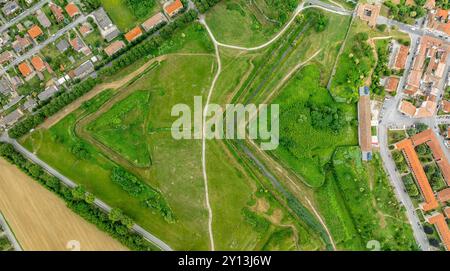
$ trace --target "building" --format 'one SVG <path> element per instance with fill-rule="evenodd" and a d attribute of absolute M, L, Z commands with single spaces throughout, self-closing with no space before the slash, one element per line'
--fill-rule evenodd
<path fill-rule="evenodd" d="M 91 33 L 93 32 L 93 28 L 92 28 L 91 24 L 87 23 L 89 22 L 84 22 L 79 29 L 80 32 L 83 37 L 85 37 Z"/>
<path fill-rule="evenodd" d="M 164 6 L 164 10 L 166 14 L 170 17 L 174 17 L 176 15 L 183 9 L 183 5 L 181 1 L 180 0 L 177 0 L 169 2 Z"/>
<path fill-rule="evenodd" d="M 41 26 L 45 28 L 49 28 L 51 26 L 51 22 L 50 21 L 44 12 L 43 13 L 40 9 L 36 11 L 36 17 Z"/>
<path fill-rule="evenodd" d="M 31 58 L 31 63 L 35 70 L 41 72 L 45 70 L 46 68 L 46 66 L 43 60 L 39 56 L 35 56 Z"/>
<path fill-rule="evenodd" d="M 37 98 L 41 101 L 44 101 L 49 99 L 50 98 L 60 90 L 55 86 L 53 85 L 47 88 L 42 92 L 38 94 Z"/>
<path fill-rule="evenodd" d="M 43 35 L 43 33 L 41 29 L 38 25 L 35 25 L 31 27 L 28 31 L 29 36 L 33 39 L 35 39 L 42 35 Z"/>
<path fill-rule="evenodd" d="M 377 18 L 380 12 L 381 7 L 380 5 L 364 4 L 359 4 L 357 8 L 357 16 L 362 20 L 367 22 L 370 27 L 375 27 Z"/>
<path fill-rule="evenodd" d="M 439 201 L 442 203 L 446 203 L 446 202 L 450 201 L 450 188 L 446 188 L 438 192 L 437 196 Z"/>
<path fill-rule="evenodd" d="M 142 24 L 143 29 L 147 32 L 151 30 L 162 23 L 167 21 L 165 16 L 160 12 L 154 15 L 143 23 Z"/>
<path fill-rule="evenodd" d="M 16 109 L 16 110 L 7 115 L 1 119 L 0 120 L 0 128 L 6 128 L 13 125 L 18 122 L 21 117 L 23 116 L 23 112 L 19 109 Z"/>
<path fill-rule="evenodd" d="M 399 84 L 400 79 L 399 78 L 394 76 L 391 76 L 387 78 L 385 84 L 385 90 L 388 92 L 393 93 L 391 92 L 396 92 Z"/>
<path fill-rule="evenodd" d="M 2 8 L 2 11 L 5 16 L 9 16 L 13 14 L 19 10 L 20 8 L 19 4 L 15 1 L 7 1 Z"/>
<path fill-rule="evenodd" d="M 89 60 L 82 64 L 77 68 L 70 72 L 69 71 L 69 75 L 71 78 L 78 79 L 82 79 L 86 77 L 90 74 L 94 72 L 95 70 L 94 64 Z"/>
<path fill-rule="evenodd" d="M 63 21 L 64 19 L 63 11 L 61 7 L 53 3 L 50 3 L 49 6 L 51 11 L 55 18 L 58 23 Z"/>
<path fill-rule="evenodd" d="M 422 194 L 425 202 L 421 204 L 421 208 L 425 211 L 429 211 L 437 208 L 439 205 L 434 195 L 434 193 L 431 187 L 426 174 L 419 159 L 412 143 L 412 139 L 405 139 L 395 144 L 396 149 L 401 150 L 403 153 L 412 171 L 414 177 L 419 185 Z"/>
<path fill-rule="evenodd" d="M 104 49 L 105 53 L 109 56 L 111 56 L 113 55 L 125 47 L 125 43 L 122 41 L 114 41 L 108 46 Z"/>
<path fill-rule="evenodd" d="M 74 39 L 70 40 L 70 44 L 72 47 L 76 52 L 80 52 L 87 56 L 87 55 L 91 54 L 91 50 L 90 50 L 79 36 L 76 36 Z"/>
<path fill-rule="evenodd" d="M 23 104 L 22 109 L 25 111 L 32 112 L 34 108 L 36 108 L 38 104 L 37 103 L 34 98 L 29 97 L 25 103 Z"/>
<path fill-rule="evenodd" d="M 396 54 L 394 60 L 394 64 L 392 68 L 396 70 L 401 70 L 405 69 L 406 64 L 408 55 L 409 53 L 409 47 L 404 45 L 400 45 L 396 51 Z"/>
<path fill-rule="evenodd" d="M 4 95 L 5 96 L 9 96 L 13 90 L 12 86 L 8 79 L 6 77 L 2 77 L 1 79 L 0 77 L 0 94 Z"/>
<path fill-rule="evenodd" d="M 433 30 L 441 32 L 441 33 L 446 35 L 450 35 L 450 15 L 449 10 L 439 9 L 429 12 L 427 20 L 427 27 Z"/>
<path fill-rule="evenodd" d="M 12 46 L 14 50 L 16 53 L 20 53 L 24 51 L 33 44 L 31 42 L 27 37 L 21 37 L 17 35 L 16 38 L 16 39 L 12 44 Z"/>
<path fill-rule="evenodd" d="M 442 108 L 443 112 L 448 113 L 450 113 L 450 101 L 444 100 L 442 102 Z"/>
<path fill-rule="evenodd" d="M 120 35 L 120 31 L 118 30 L 117 26 L 114 25 L 103 8 L 103 6 L 92 13 L 97 24 L 101 34 L 104 39 L 109 42 L 113 40 L 115 38 Z"/>
<path fill-rule="evenodd" d="M 81 14 L 79 8 L 72 2 L 71 2 L 67 5 L 66 5 L 65 9 L 68 15 L 72 18 L 74 18 L 76 16 Z"/>
<path fill-rule="evenodd" d="M 142 36 L 143 33 L 140 27 L 138 26 L 134 28 L 127 33 L 125 35 L 126 40 L 129 42 L 131 42 L 135 40 L 141 36 Z"/>
<path fill-rule="evenodd" d="M 431 216 L 426 218 L 428 222 L 436 227 L 440 237 L 446 250 L 449 251 L 450 249 L 450 230 L 448 225 L 443 214 L 439 213 L 436 213 Z"/>
<path fill-rule="evenodd" d="M 403 100 L 403 101 L 400 102 L 398 110 L 402 113 L 407 116 L 412 117 L 416 114 L 416 108 L 411 102 Z"/>
<path fill-rule="evenodd" d="M 372 148 L 371 125 L 371 118 L 370 95 L 370 91 L 368 87 L 361 87 L 359 91 L 360 97 L 358 104 L 358 116 L 359 144 L 362 154 L 362 161 L 368 161 L 372 159 Z"/>
<path fill-rule="evenodd" d="M 9 62 L 13 57 L 13 53 L 12 55 L 11 51 L 4 51 L 4 52 L 0 54 L 0 65 L 2 65 L 7 62 Z"/>
<path fill-rule="evenodd" d="M 25 62 L 23 62 L 18 65 L 18 68 L 23 77 L 26 78 L 31 75 L 32 75 L 33 71 L 32 68 Z"/>
<path fill-rule="evenodd" d="M 67 41 L 66 39 L 63 39 L 56 44 L 57 49 L 61 52 L 65 52 L 70 46 L 70 45 Z"/>

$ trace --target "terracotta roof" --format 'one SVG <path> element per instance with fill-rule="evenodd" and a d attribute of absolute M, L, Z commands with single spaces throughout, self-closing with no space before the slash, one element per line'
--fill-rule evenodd
<path fill-rule="evenodd" d="M 440 202 L 444 203 L 450 200 L 450 188 L 446 188 L 438 192 L 437 196 Z"/>
<path fill-rule="evenodd" d="M 373 27 L 376 25 L 376 21 L 380 11 L 381 7 L 380 5 L 364 4 L 359 4 L 357 10 L 357 15 L 361 20 L 366 21 L 367 21 L 369 26 Z"/>
<path fill-rule="evenodd" d="M 164 8 L 166 13 L 171 17 L 175 15 L 177 12 L 183 8 L 183 5 L 181 1 L 179 0 L 175 0 Z"/>
<path fill-rule="evenodd" d="M 447 218 L 450 218 L 450 207 L 445 207 L 444 210 L 444 212 Z"/>
<path fill-rule="evenodd" d="M 33 58 L 32 56 L 31 62 L 36 71 L 41 71 L 45 70 L 46 67 L 42 59 L 38 56 L 34 56 Z"/>
<path fill-rule="evenodd" d="M 370 99 L 369 95 L 360 96 L 358 104 L 358 108 L 359 136 L 359 144 L 362 152 L 367 152 L 371 151 L 372 144 L 371 135 L 371 118 Z"/>
<path fill-rule="evenodd" d="M 132 42 L 133 41 L 142 35 L 143 33 L 140 27 L 138 26 L 134 28 L 127 33 L 126 32 L 125 37 L 128 42 Z"/>
<path fill-rule="evenodd" d="M 31 68 L 27 63 L 23 62 L 19 64 L 18 68 L 21 73 L 24 76 L 22 77 L 26 77 L 28 76 L 32 73 L 32 69 Z"/>
<path fill-rule="evenodd" d="M 409 50 L 409 48 L 408 46 L 400 45 L 400 47 L 397 53 L 395 60 L 394 68 L 399 69 L 404 69 L 406 64 L 407 59 Z"/>
<path fill-rule="evenodd" d="M 40 27 L 36 25 L 35 25 L 29 29 L 28 32 L 28 33 L 32 39 L 34 39 L 38 37 L 43 34 L 43 33 Z"/>
<path fill-rule="evenodd" d="M 393 92 L 397 90 L 400 79 L 397 77 L 395 77 L 391 76 L 386 79 L 385 88 L 385 90 L 389 92 Z"/>
<path fill-rule="evenodd" d="M 450 113 L 450 101 L 444 100 L 442 102 L 442 110 L 446 113 Z"/>
<path fill-rule="evenodd" d="M 431 224 L 435 225 L 438 231 L 443 243 L 446 250 L 450 250 L 450 230 L 443 214 L 439 213 L 427 218 L 428 222 Z"/>
<path fill-rule="evenodd" d="M 431 129 L 428 129 L 424 131 L 411 137 L 411 139 L 415 147 L 416 146 L 425 143 L 429 146 L 437 163 L 446 182 L 450 187 L 450 165 L 440 145 L 439 140 Z"/>
<path fill-rule="evenodd" d="M 93 29 L 92 28 L 90 24 L 89 23 L 86 23 L 82 24 L 82 25 L 79 30 L 82 35 L 85 36 L 90 33 L 91 33 Z"/>
<path fill-rule="evenodd" d="M 164 15 L 160 12 L 154 15 L 143 23 L 142 22 L 142 26 L 146 32 L 150 30 L 157 25 L 162 22 L 166 20 Z"/>
<path fill-rule="evenodd" d="M 59 6 L 53 3 L 50 3 L 49 5 L 52 12 L 58 22 L 64 20 L 64 15 L 62 13 L 62 8 Z"/>
<path fill-rule="evenodd" d="M 434 195 L 434 193 L 430 185 L 426 175 L 415 150 L 411 139 L 406 139 L 399 142 L 395 145 L 397 149 L 402 150 L 405 156 L 409 163 L 409 165 L 418 183 L 425 201 L 425 203 L 421 206 L 424 211 L 429 211 L 434 209 L 438 207 L 439 205 Z"/>
<path fill-rule="evenodd" d="M 72 18 L 77 15 L 81 13 L 80 12 L 77 6 L 72 2 L 68 4 L 65 8 L 66 11 L 71 18 Z"/>
<path fill-rule="evenodd" d="M 411 117 L 415 115 L 416 111 L 416 107 L 411 103 L 407 101 L 401 101 L 399 108 L 399 111 Z"/>
<path fill-rule="evenodd" d="M 112 43 L 104 49 L 105 53 L 109 56 L 113 55 L 121 49 L 125 47 L 125 43 L 122 41 L 116 41 Z"/>

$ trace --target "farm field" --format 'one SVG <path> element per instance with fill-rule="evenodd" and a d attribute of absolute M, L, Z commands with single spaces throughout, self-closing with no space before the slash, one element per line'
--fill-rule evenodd
<path fill-rule="evenodd" d="M 149 2 L 152 7 L 144 12 L 142 12 L 141 16 L 137 16 L 127 4 L 127 0 L 100 0 L 102 5 L 110 16 L 112 20 L 118 27 L 122 32 L 125 32 L 144 21 L 153 14 L 157 13 L 160 8 L 158 1 L 154 0 L 142 0 L 142 2 Z"/>
<path fill-rule="evenodd" d="M 299 0 L 279 1 L 267 1 L 259 0 L 255 1 L 233 0 L 228 0 L 220 2 L 211 9 L 206 15 L 206 20 L 218 41 L 225 43 L 242 46 L 253 46 L 258 45 L 270 39 L 290 18 L 291 14 L 298 4 Z"/>
<path fill-rule="evenodd" d="M 2 172 L 0 179 L 0 209 L 7 220 L 18 241 L 24 250 L 68 250 L 67 243 L 72 240 L 76 240 L 80 242 L 81 250 L 128 250 L 118 242 L 67 208 L 62 200 L 15 167 L 2 159 L 1 158 L 0 165 Z"/>

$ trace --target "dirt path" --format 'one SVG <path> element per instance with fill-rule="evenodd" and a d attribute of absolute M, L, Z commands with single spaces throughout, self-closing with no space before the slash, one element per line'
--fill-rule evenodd
<path fill-rule="evenodd" d="M 64 202 L 51 192 L 47 190 L 35 181 L 15 167 L 4 160 L 0 158 L 0 166 L 1 170 L 0 181 L 0 208 L 20 244 L 24 250 L 43 250 L 47 251 L 56 250 L 68 250 L 67 245 L 71 240 L 75 240 L 79 241 L 81 250 L 127 250 L 124 246 L 80 217 L 65 206 Z"/>

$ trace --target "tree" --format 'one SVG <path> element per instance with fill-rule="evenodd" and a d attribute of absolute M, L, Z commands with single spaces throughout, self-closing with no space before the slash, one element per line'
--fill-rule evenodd
<path fill-rule="evenodd" d="M 91 193 L 87 192 L 85 195 L 85 201 L 90 204 L 93 204 L 95 200 L 95 196 Z"/>
<path fill-rule="evenodd" d="M 75 200 L 84 200 L 85 198 L 86 191 L 83 186 L 78 186 L 72 190 L 72 195 Z"/>
<path fill-rule="evenodd" d="M 121 210 L 117 208 L 113 208 L 108 215 L 108 217 L 111 221 L 116 222 L 117 222 L 122 220 L 124 216 L 122 211 Z"/>

